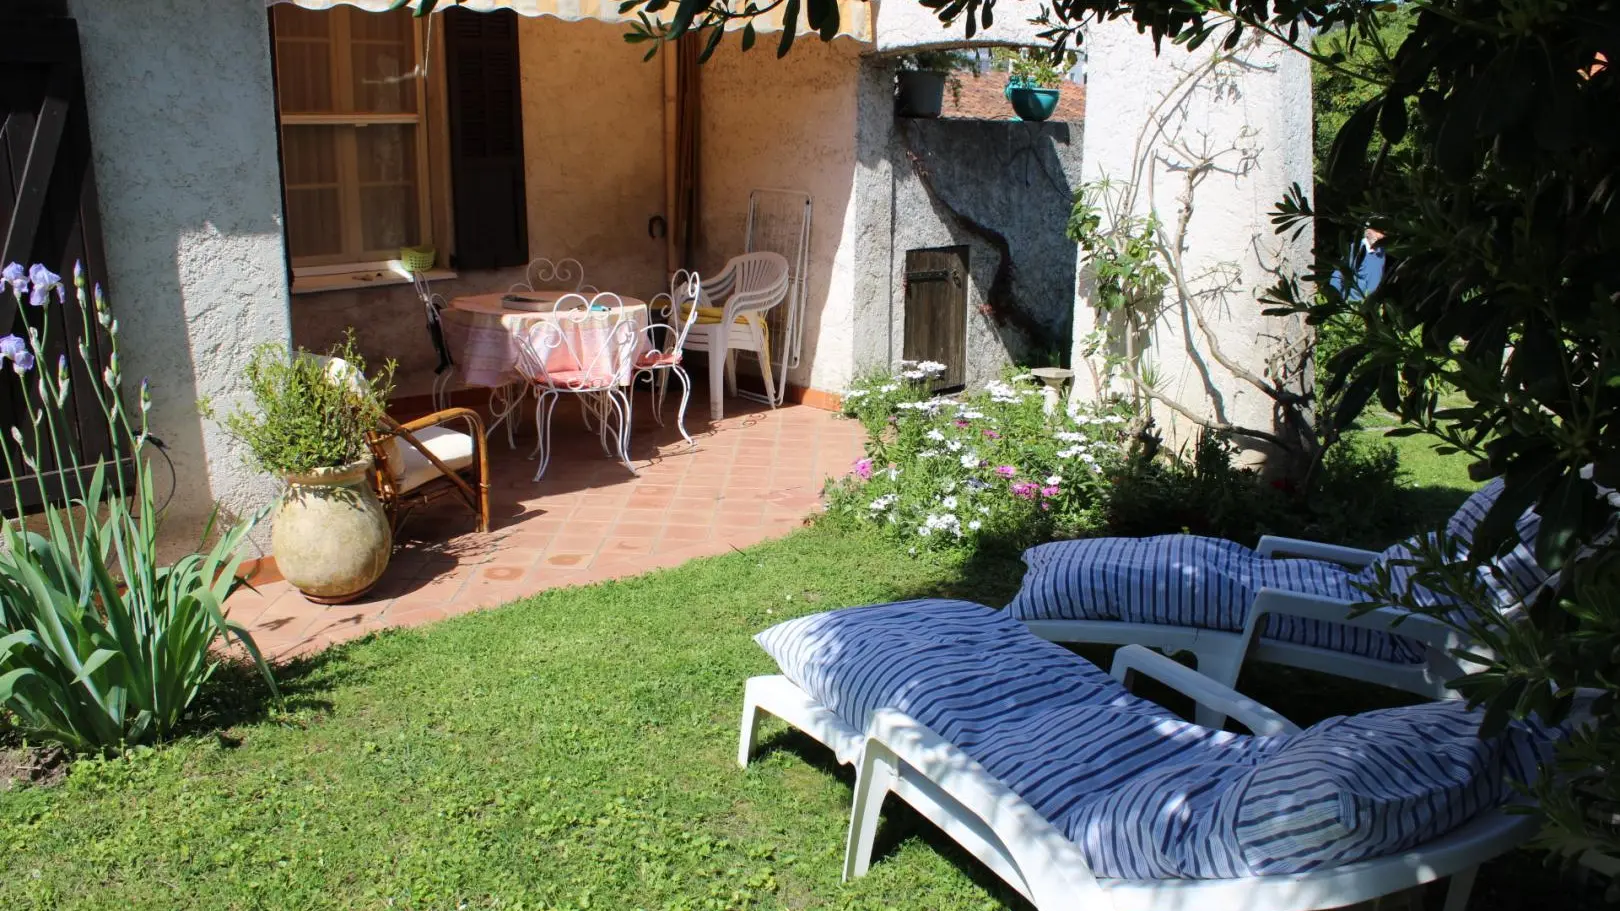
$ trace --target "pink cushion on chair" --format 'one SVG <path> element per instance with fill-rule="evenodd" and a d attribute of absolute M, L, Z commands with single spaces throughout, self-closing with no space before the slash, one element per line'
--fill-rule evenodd
<path fill-rule="evenodd" d="M 567 370 L 563 371 L 548 371 L 547 376 L 552 387 L 575 390 L 606 388 L 615 384 L 615 377 L 611 372 L 576 370 Z"/>
<path fill-rule="evenodd" d="M 637 357 L 634 365 L 638 368 L 648 368 L 673 366 L 681 363 L 681 354 L 677 352 L 666 353 L 655 350 L 649 350 Z"/>

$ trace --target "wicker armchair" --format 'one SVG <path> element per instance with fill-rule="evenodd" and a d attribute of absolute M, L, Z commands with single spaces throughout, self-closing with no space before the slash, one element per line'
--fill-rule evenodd
<path fill-rule="evenodd" d="M 396 532 L 411 510 L 446 496 L 456 496 L 478 516 L 478 532 L 489 531 L 489 470 L 483 421 L 477 413 L 467 408 L 449 408 L 403 424 L 384 415 L 382 428 L 367 439 L 373 456 L 372 482 Z M 464 421 L 465 433 L 444 426 Z"/>

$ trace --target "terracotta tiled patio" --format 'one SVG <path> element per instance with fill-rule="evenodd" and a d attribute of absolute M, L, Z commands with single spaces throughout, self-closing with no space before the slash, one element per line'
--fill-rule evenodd
<path fill-rule="evenodd" d="M 351 604 L 329 607 L 308 602 L 285 581 L 255 581 L 256 591 L 241 591 L 228 602 L 228 615 L 246 624 L 265 653 L 282 658 L 310 653 L 381 628 L 414 626 L 510 601 L 542 590 L 624 577 L 747 546 L 789 533 L 817 508 L 825 479 L 845 473 L 859 455 L 863 433 L 859 424 L 807 406 L 791 405 L 775 410 L 747 401 L 728 402 L 726 419 L 714 426 L 699 414 L 708 410 L 698 394 L 688 412 L 688 428 L 699 446 L 690 450 L 673 429 L 673 402 L 665 429 L 654 424 L 644 395 L 638 399 L 631 451 L 639 477 L 604 456 L 593 434 L 584 431 L 574 406 L 559 407 L 553 432 L 558 448 L 542 481 L 532 481 L 535 463 L 526 458 L 535 441 L 532 427 L 520 427 L 516 451 L 508 448 L 503 427 L 491 437 L 491 532 L 476 534 L 471 514 L 451 501 L 414 513 L 402 528 L 388 571 L 369 594 Z"/>

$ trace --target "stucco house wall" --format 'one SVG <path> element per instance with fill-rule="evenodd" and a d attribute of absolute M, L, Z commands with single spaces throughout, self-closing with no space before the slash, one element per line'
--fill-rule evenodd
<path fill-rule="evenodd" d="M 148 377 L 153 389 L 152 432 L 167 444 L 177 479 L 168 513 L 177 534 L 200 525 L 218 499 L 231 513 L 245 514 L 270 501 L 278 488 L 275 481 L 250 469 L 217 425 L 199 417 L 200 398 L 227 407 L 244 397 L 240 366 L 252 347 L 264 342 L 285 342 L 290 334 L 269 52 L 263 0 L 70 0 L 69 11 L 78 22 L 107 260 L 110 303 L 119 319 L 125 381 L 131 387 Z"/>
<path fill-rule="evenodd" d="M 779 60 L 765 41 L 744 54 L 735 35 L 727 37 L 701 73 L 699 272 L 719 270 L 727 258 L 743 252 L 749 192 L 755 188 L 792 189 L 812 194 L 813 210 L 802 366 L 789 374 L 789 383 L 830 392 L 844 389 L 852 376 L 854 266 L 857 235 L 854 216 L 857 149 L 857 101 L 862 45 L 845 37 L 826 44 L 816 40 L 799 41 L 787 57 Z"/>
<path fill-rule="evenodd" d="M 1274 270 L 1295 270 L 1309 262 L 1310 232 L 1291 239 L 1274 234 L 1269 214 L 1291 185 L 1311 186 L 1311 86 L 1308 60 L 1269 39 L 1239 49 L 1237 60 L 1211 67 L 1212 46 L 1190 53 L 1167 43 L 1156 57 L 1151 40 L 1126 22 L 1098 24 L 1088 31 L 1088 109 L 1083 168 L 1087 182 L 1108 179 L 1138 186 L 1136 213 L 1157 212 L 1173 239 L 1187 210 L 1183 271 L 1224 355 L 1254 374 L 1265 374 L 1269 363 L 1296 355 L 1308 330 L 1295 318 L 1266 317 L 1257 298 L 1275 281 Z M 1217 363 L 1186 307 L 1170 306 L 1151 324 L 1146 359 L 1158 376 L 1158 390 L 1203 417 L 1268 431 L 1273 429 L 1273 400 Z M 1074 318 L 1076 386 L 1081 398 L 1099 394 L 1085 365 L 1084 340 L 1098 325 L 1090 300 L 1091 274 L 1082 257 Z M 1213 154 L 1213 166 L 1189 196 L 1187 166 Z M 1154 413 L 1179 436 L 1196 428 L 1161 405 Z"/>
<path fill-rule="evenodd" d="M 663 69 L 658 61 L 642 62 L 643 50 L 622 40 L 622 25 L 593 21 L 569 22 L 552 18 L 519 18 L 519 33 L 529 257 L 573 258 L 583 263 L 588 281 L 602 289 L 647 299 L 664 287 L 664 241 L 648 236 L 648 219 L 664 214 L 663 135 Z M 358 347 L 370 362 L 397 361 L 396 396 L 424 395 L 431 390 L 437 358 L 427 336 L 421 304 L 409 284 L 297 294 L 292 297 L 292 338 L 306 348 L 319 351 L 339 341 L 348 327 L 355 327 Z M 506 289 L 524 277 L 522 267 L 498 270 L 468 270 L 432 283 L 433 290 L 447 297 Z"/>

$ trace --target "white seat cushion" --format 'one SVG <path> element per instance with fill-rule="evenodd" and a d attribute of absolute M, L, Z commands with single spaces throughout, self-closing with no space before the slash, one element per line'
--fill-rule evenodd
<path fill-rule="evenodd" d="M 390 473 L 399 492 L 408 492 L 439 476 L 441 472 L 422 452 L 398 436 L 388 439 L 385 449 Z M 474 440 L 470 435 L 441 427 L 430 427 L 412 432 L 418 441 L 437 458 L 452 469 L 459 470 L 471 465 L 474 457 Z"/>

